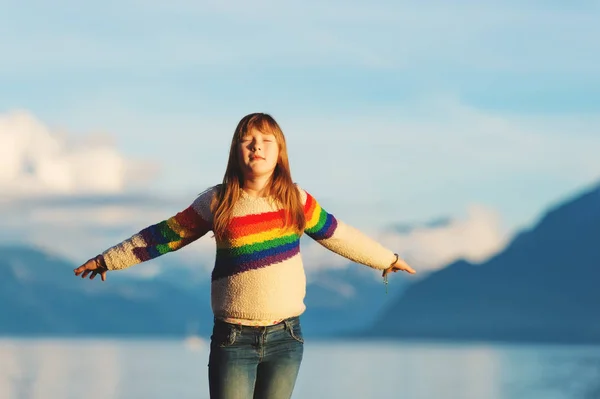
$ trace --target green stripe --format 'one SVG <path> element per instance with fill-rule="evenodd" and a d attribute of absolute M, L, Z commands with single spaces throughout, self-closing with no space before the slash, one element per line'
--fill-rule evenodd
<path fill-rule="evenodd" d="M 173 249 L 167 244 L 160 244 L 155 247 L 157 251 L 161 254 L 166 254 L 173 251 Z"/>
<path fill-rule="evenodd" d="M 237 255 L 244 255 L 253 253 L 259 251 L 270 249 L 279 246 L 291 243 L 298 240 L 298 234 L 290 234 L 290 235 L 265 241 L 252 244 L 244 245 L 239 247 L 233 248 L 224 248 L 217 251 L 220 254 L 233 252 Z"/>
<path fill-rule="evenodd" d="M 170 228 L 166 220 L 162 222 L 160 222 L 158 227 L 160 232 L 160 235 L 164 238 L 169 242 L 178 241 L 182 239 L 177 233 Z"/>
<path fill-rule="evenodd" d="M 320 231 L 323 227 L 326 222 L 327 216 L 326 212 L 321 208 L 321 209 L 318 221 L 317 221 L 316 225 L 309 229 L 308 228 L 308 232 L 312 233 Z"/>

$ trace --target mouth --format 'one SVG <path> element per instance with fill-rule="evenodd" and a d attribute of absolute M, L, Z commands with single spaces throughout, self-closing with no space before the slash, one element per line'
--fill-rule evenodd
<path fill-rule="evenodd" d="M 252 156 L 251 155 L 250 160 L 264 160 L 265 158 L 258 156 Z"/>

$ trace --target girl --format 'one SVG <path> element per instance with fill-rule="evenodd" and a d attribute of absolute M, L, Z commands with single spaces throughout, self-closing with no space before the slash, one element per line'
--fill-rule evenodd
<path fill-rule="evenodd" d="M 305 233 L 325 247 L 351 260 L 382 271 L 385 280 L 388 273 L 400 270 L 414 275 L 414 270 L 394 253 L 350 226 L 345 224 L 323 209 L 311 194 L 294 184 L 291 177 L 285 138 L 277 122 L 269 114 L 257 113 L 245 116 L 238 124 L 231 142 L 229 158 L 223 182 L 201 193 L 189 207 L 166 220 L 146 228 L 75 269 L 75 275 L 92 279 L 99 274 L 104 282 L 108 271 L 123 269 L 179 249 L 212 231 L 216 240 L 216 259 L 211 278 L 211 303 L 214 314 L 214 323 L 209 356 L 209 389 L 211 399 L 271 399 L 290 398 L 295 384 L 303 354 L 303 339 L 299 318 L 305 309 L 304 301 L 306 281 L 300 251 L 300 236 Z"/>

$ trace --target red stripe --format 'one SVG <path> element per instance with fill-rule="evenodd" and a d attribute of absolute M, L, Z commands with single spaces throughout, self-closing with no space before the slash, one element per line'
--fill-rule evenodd
<path fill-rule="evenodd" d="M 175 221 L 183 228 L 189 231 L 194 231 L 198 229 L 207 232 L 210 228 L 210 223 L 206 221 L 190 206 L 181 212 L 174 216 Z"/>
<path fill-rule="evenodd" d="M 311 219 L 317 204 L 315 199 L 309 194 L 307 192 L 307 197 L 306 202 L 304 208 L 305 216 L 307 220 L 307 221 Z"/>
<path fill-rule="evenodd" d="M 266 222 L 270 222 L 278 220 L 282 220 L 284 216 L 284 210 L 277 210 L 279 211 L 268 212 L 235 217 L 232 218 L 229 225 L 232 228 L 236 228 L 242 226 L 262 223 Z"/>
<path fill-rule="evenodd" d="M 254 234 L 265 232 L 276 228 L 280 228 L 284 227 L 283 219 L 279 218 L 279 219 L 256 224 L 246 225 L 241 225 L 236 227 L 232 227 L 229 229 L 231 238 L 236 239 L 249 235 Z"/>

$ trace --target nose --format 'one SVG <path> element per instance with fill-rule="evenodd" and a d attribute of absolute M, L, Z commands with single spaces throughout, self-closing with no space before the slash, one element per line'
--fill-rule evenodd
<path fill-rule="evenodd" d="M 253 151 L 257 151 L 261 149 L 260 144 L 258 141 L 255 140 L 251 143 L 250 148 Z"/>

